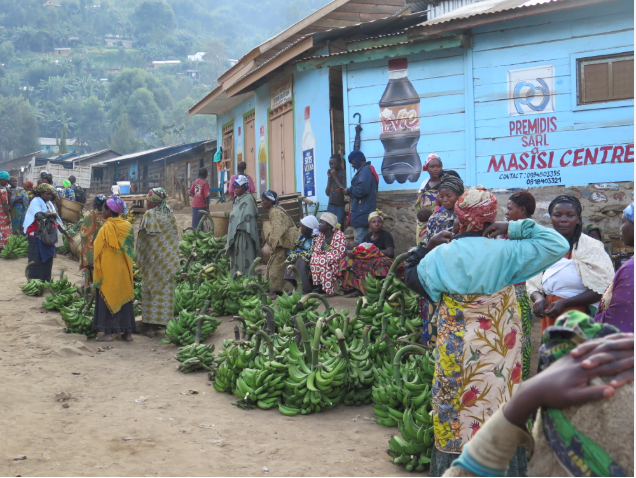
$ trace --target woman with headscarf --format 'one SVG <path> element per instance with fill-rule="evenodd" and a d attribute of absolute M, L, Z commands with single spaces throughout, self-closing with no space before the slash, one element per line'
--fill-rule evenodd
<path fill-rule="evenodd" d="M 292 248 L 299 236 L 299 232 L 291 218 L 279 203 L 278 194 L 270 190 L 266 190 L 261 197 L 261 204 L 264 209 L 268 210 L 270 225 L 270 232 L 266 240 L 271 250 L 271 255 L 267 265 L 267 275 L 270 281 L 270 292 L 275 293 L 288 292 L 292 290 L 291 284 L 285 281 L 284 277 L 285 273 L 285 262 L 288 250 Z"/>
<path fill-rule="evenodd" d="M 443 170 L 443 166 L 441 158 L 435 153 L 430 153 L 423 167 L 423 171 L 428 173 L 429 177 L 424 180 L 419 190 L 419 196 L 416 205 L 416 211 L 425 208 L 429 209 L 433 213 L 441 207 L 437 204 L 437 198 L 439 194 L 439 186 L 443 176 L 447 174 L 459 178 L 459 176 L 454 170 Z M 419 245 L 424 239 L 427 228 L 425 224 L 418 224 L 416 241 Z"/>
<path fill-rule="evenodd" d="M 24 181 L 23 183 L 23 187 L 28 196 L 29 200 L 33 198 L 34 196 L 34 185 L 32 181 Z"/>
<path fill-rule="evenodd" d="M 583 229 L 583 233 L 595 240 L 600 241 L 603 245 L 604 249 L 611 258 L 612 255 L 611 246 L 605 244 L 603 232 L 602 228 L 597 224 L 587 224 Z"/>
<path fill-rule="evenodd" d="M 75 194 L 74 190 L 72 188 L 72 184 L 69 180 L 65 180 L 64 179 L 63 184 L 64 189 L 59 193 L 59 197 L 73 201 L 76 201 Z"/>
<path fill-rule="evenodd" d="M 95 339 L 100 342 L 109 342 L 113 340 L 112 334 L 118 333 L 122 334 L 122 338 L 128 342 L 133 342 L 132 333 L 136 331 L 135 317 L 133 306 L 134 293 L 133 272 L 134 246 L 134 232 L 131 224 L 119 216 L 125 209 L 125 204 L 123 200 L 114 194 L 104 203 L 102 215 L 104 223 L 98 233 L 94 243 L 94 282 L 92 287 L 97 289 L 95 300 L 95 308 L 92 328 L 98 332 L 103 332 L 102 336 Z"/>
<path fill-rule="evenodd" d="M 89 211 L 82 219 L 82 224 L 79 231 L 81 244 L 79 250 L 79 270 L 85 270 L 87 285 L 93 282 L 91 266 L 93 266 L 94 258 L 94 243 L 98 233 L 104 221 L 102 215 L 103 209 L 106 199 L 104 195 L 97 195 L 93 201 L 93 210 Z"/>
<path fill-rule="evenodd" d="M 346 297 L 357 297 L 366 293 L 364 288 L 366 277 L 370 274 L 377 277 L 385 277 L 393 263 L 394 253 L 394 241 L 392 235 L 383 229 L 385 215 L 381 210 L 376 210 L 369 215 L 368 219 L 371 231 L 364 237 L 362 244 L 353 243 L 353 249 L 347 253 L 347 257 L 341 262 L 338 280 L 344 290 L 349 291 L 354 290 Z M 401 263 L 397 271 L 400 276 L 404 271 L 404 267 Z"/>
<path fill-rule="evenodd" d="M 623 332 L 634 333 L 634 260 L 633 256 L 618 269 L 611 283 L 603 294 L 599 308 L 594 321 L 613 325 Z M 634 203 L 632 202 L 623 212 L 621 231 L 621 239 L 625 246 L 634 248 Z"/>
<path fill-rule="evenodd" d="M 244 175 L 238 175 L 233 182 L 234 190 L 233 207 L 230 214 L 226 248 L 230 261 L 230 269 L 232 274 L 238 271 L 245 275 L 249 270 L 253 262 L 259 255 L 259 239 L 257 222 L 258 212 L 256 201 L 252 194 L 248 193 L 250 186 L 249 179 Z"/>
<path fill-rule="evenodd" d="M 541 320 L 541 331 L 553 324 L 556 319 L 565 312 L 571 310 L 578 310 L 594 316 L 602 295 L 611 282 L 614 275 L 614 270 L 611 260 L 603 248 L 602 243 L 582 233 L 582 207 L 580 202 L 575 196 L 563 195 L 557 197 L 550 203 L 548 210 L 554 229 L 562 235 L 570 244 L 569 249 L 562 259 L 527 282 L 528 293 L 533 302 L 533 311 Z"/>
<path fill-rule="evenodd" d="M 284 279 L 290 282 L 294 288 L 297 286 L 296 276 L 287 266 L 294 265 L 298 270 L 300 274 L 304 293 L 309 293 L 313 290 L 309 266 L 315 240 L 319 233 L 319 223 L 316 217 L 312 215 L 308 215 L 301 219 L 300 236 L 289 251 L 285 262 L 286 268 Z"/>
<path fill-rule="evenodd" d="M 10 177 L 10 186 L 11 196 L 10 200 L 12 229 L 14 235 L 23 235 L 23 229 L 22 227 L 24 219 L 29 203 L 29 198 L 24 188 L 18 186 L 18 180 L 14 177 Z"/>
<path fill-rule="evenodd" d="M 10 192 L 8 187 L 10 178 L 9 172 L 1 171 L 0 174 L 0 250 L 3 248 L 12 232 L 11 221 Z"/>
<path fill-rule="evenodd" d="M 462 193 L 455 206 L 460 231 L 455 236 L 445 231 L 433 237 L 426 246 L 420 245 L 407 260 L 405 278 L 408 286 L 439 305 L 435 313 L 439 334 L 435 349 L 436 364 L 432 400 L 435 443 L 429 476 L 441 476 L 466 444 L 497 409 L 507 402 L 521 383 L 523 330 L 514 284 L 522 282 L 558 261 L 567 252 L 568 243 L 560 234 L 539 225 L 529 219 L 491 224 L 497 216 L 497 199 L 481 185 Z M 508 476 L 523 476 L 526 461 L 525 450 L 520 449 L 509 463 Z M 488 238 L 507 233 L 510 240 L 493 240 Z"/>
<path fill-rule="evenodd" d="M 178 252 L 179 236 L 176 219 L 171 209 L 166 202 L 167 194 L 163 188 L 154 188 L 149 191 L 146 200 L 146 211 L 140 223 L 137 244 L 137 262 L 143 279 L 142 286 L 142 322 L 148 325 L 144 333 L 149 337 L 154 337 L 157 325 L 167 325 L 168 321 L 173 318 L 174 294 L 174 276 L 180 265 Z"/>
<path fill-rule="evenodd" d="M 56 249 L 55 245 L 48 245 L 41 241 L 37 233 L 40 221 L 48 219 L 54 220 L 57 228 L 61 233 L 65 235 L 69 244 L 73 244 L 73 240 L 63 227 L 63 222 L 59 217 L 52 201 L 57 197 L 55 189 L 49 183 L 43 183 L 35 190 L 35 196 L 30 202 L 23 224 L 23 230 L 28 238 L 28 263 L 34 262 L 28 269 L 28 273 L 29 279 L 39 279 L 43 281 L 50 281 L 51 277 L 51 272 Z"/>
<path fill-rule="evenodd" d="M 319 234 L 316 239 L 313 252 L 311 257 L 310 266 L 314 287 L 321 287 L 325 294 L 329 296 L 333 296 L 335 283 L 341 262 L 345 255 L 347 242 L 344 234 L 341 230 L 337 229 L 337 217 L 331 213 L 322 213 L 319 223 Z"/>

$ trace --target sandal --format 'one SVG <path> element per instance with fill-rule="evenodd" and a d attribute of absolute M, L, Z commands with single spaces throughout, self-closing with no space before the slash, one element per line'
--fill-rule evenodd
<path fill-rule="evenodd" d="M 104 339 L 103 336 L 102 336 L 95 338 L 96 342 L 113 342 L 114 340 L 113 338 L 109 339 Z"/>

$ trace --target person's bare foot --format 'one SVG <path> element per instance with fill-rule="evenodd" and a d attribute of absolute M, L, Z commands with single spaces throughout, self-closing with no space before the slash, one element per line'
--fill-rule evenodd
<path fill-rule="evenodd" d="M 112 334 L 105 334 L 101 336 L 96 338 L 96 341 L 99 342 L 111 342 L 114 340 Z"/>
<path fill-rule="evenodd" d="M 132 333 L 125 333 L 127 334 L 122 334 L 121 338 L 122 337 L 126 342 L 133 342 Z"/>
<path fill-rule="evenodd" d="M 150 338 L 154 338 L 156 334 L 156 326 L 154 325 L 148 325 L 148 326 L 145 332 L 144 331 L 144 335 Z"/>

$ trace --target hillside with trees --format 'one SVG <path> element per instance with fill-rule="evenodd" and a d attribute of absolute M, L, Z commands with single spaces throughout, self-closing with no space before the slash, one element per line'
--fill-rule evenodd
<path fill-rule="evenodd" d="M 264 0 L 259 2 L 207 0 L 102 0 L 0 0 L 0 158 L 15 157 L 37 151 L 39 137 L 76 139 L 83 153 L 109 147 L 123 154 L 174 143 L 213 139 L 215 135 L 215 118 L 205 116 L 188 117 L 187 110 L 214 88 L 218 76 L 230 67 L 230 59 L 238 59 L 254 47 L 323 5 L 328 0 Z M 165 64 L 153 70 L 153 61 L 179 60 L 179 64 Z M 204 51 L 203 61 L 189 61 L 187 56 Z"/>

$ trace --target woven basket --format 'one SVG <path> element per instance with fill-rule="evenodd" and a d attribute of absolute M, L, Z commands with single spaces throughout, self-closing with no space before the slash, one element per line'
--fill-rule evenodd
<path fill-rule="evenodd" d="M 83 206 L 83 204 L 63 198 L 59 198 L 61 204 L 61 208 L 59 212 L 60 217 L 63 221 L 72 223 L 76 223 L 80 219 Z"/>
<path fill-rule="evenodd" d="M 212 212 L 211 211 L 210 215 L 214 224 L 214 237 L 222 237 L 227 235 L 229 226 L 229 217 L 224 214 L 226 213 Z"/>

